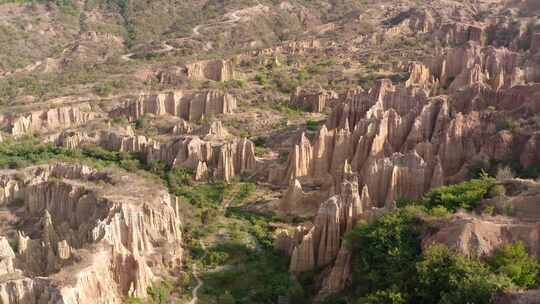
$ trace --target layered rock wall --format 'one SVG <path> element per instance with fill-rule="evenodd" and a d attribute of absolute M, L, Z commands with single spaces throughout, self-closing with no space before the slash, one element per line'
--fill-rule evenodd
<path fill-rule="evenodd" d="M 181 222 L 176 200 L 169 195 L 165 189 L 153 187 L 141 179 L 133 177 L 129 182 L 107 172 L 99 172 L 84 166 L 58 164 L 27 168 L 22 178 L 13 171 L 2 172 L 0 183 L 4 194 L 0 204 L 5 209 L 3 216 L 10 214 L 17 216 L 21 226 L 3 227 L 0 233 L 16 244 L 16 251 L 10 251 L 5 245 L 5 238 L 0 244 L 4 276 L 0 280 L 0 299 L 2 303 L 110 303 L 122 303 L 124 296 L 145 297 L 147 289 L 156 279 L 156 274 L 169 268 L 179 266 L 181 262 L 182 248 Z M 17 198 L 22 202 L 20 211 L 11 207 Z M 130 188 L 139 189 L 140 195 L 133 192 Z M 113 179 L 115 185 L 106 185 Z M 97 180 L 106 182 L 96 185 Z"/>
<path fill-rule="evenodd" d="M 15 116 L 10 119 L 10 132 L 14 137 L 18 137 L 34 133 L 43 133 L 43 132 L 56 130 L 60 128 L 65 128 L 77 126 L 84 124 L 97 117 L 97 113 L 93 112 L 89 104 L 86 103 L 71 106 L 67 106 L 40 111 L 36 111 L 21 115 Z"/>
<path fill-rule="evenodd" d="M 320 113 L 325 111 L 329 107 L 338 102 L 339 98 L 338 94 L 334 92 L 325 90 L 318 92 L 313 93 L 311 92 L 307 92 L 299 88 L 290 96 L 290 104 L 296 107 L 304 109 L 311 112 L 315 112 Z"/>
<path fill-rule="evenodd" d="M 233 80 L 235 77 L 234 68 L 234 64 L 232 60 L 210 60 L 206 61 L 201 61 L 186 65 L 186 70 L 187 78 L 191 80 L 201 81 L 203 80 L 226 81 Z"/>
<path fill-rule="evenodd" d="M 220 114 L 231 114 L 236 107 L 236 99 L 229 94 L 217 91 L 192 92 L 184 91 L 175 91 L 167 93 L 140 95 L 127 102 L 113 110 L 110 114 L 113 117 L 127 117 L 132 121 L 137 119 L 146 114 L 152 114 L 158 116 L 166 114 L 182 118 L 188 121 L 197 121 L 207 117 L 211 117 Z"/>

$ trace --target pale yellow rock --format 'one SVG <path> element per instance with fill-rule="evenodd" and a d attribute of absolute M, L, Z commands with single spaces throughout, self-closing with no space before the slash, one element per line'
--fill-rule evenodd
<path fill-rule="evenodd" d="M 23 195 L 24 222 L 37 221 L 31 226 L 35 233 L 27 234 L 19 230 L 14 241 L 17 245 L 17 252 L 10 252 L 5 246 L 4 239 L 0 237 L 0 270 L 11 274 L 0 278 L 0 302 L 38 304 L 71 303 L 75 304 L 94 303 L 105 304 L 116 303 L 120 304 L 125 296 L 146 297 L 147 288 L 156 280 L 156 274 L 166 268 L 180 266 L 182 257 L 182 240 L 180 215 L 176 203 L 164 189 L 148 183 L 139 177 L 131 176 L 127 179 L 110 172 L 102 172 L 79 165 L 54 164 L 28 168 L 21 172 L 1 171 L 0 180 L 18 180 L 18 188 L 14 189 L 16 195 Z M 106 180 L 115 180 L 115 186 L 107 184 Z M 138 189 L 142 194 L 137 196 L 131 189 Z M 10 259 L 18 261 L 11 268 Z M 100 185 L 94 184 L 98 180 L 106 181 Z M 3 182 L 2 187 L 11 184 Z M 22 173 L 24 177 L 16 177 Z"/>
<path fill-rule="evenodd" d="M 195 180 L 200 181 L 205 179 L 208 178 L 208 170 L 207 166 L 205 162 L 199 161 L 195 172 Z"/>
<path fill-rule="evenodd" d="M 87 103 L 84 103 L 72 106 L 67 106 L 40 111 L 36 111 L 13 117 L 11 124 L 11 133 L 15 138 L 33 133 L 43 133 L 49 131 L 55 131 L 66 128 L 81 125 L 90 121 L 98 117 L 98 113 L 92 112 L 91 106 Z"/>
<path fill-rule="evenodd" d="M 201 61 L 195 62 L 191 64 L 186 65 L 187 78 L 191 80 L 195 80 L 200 81 L 204 80 L 225 81 L 233 80 L 235 77 L 234 65 L 233 61 L 229 60 L 210 60 L 206 61 Z"/>
<path fill-rule="evenodd" d="M 308 110 L 307 111 L 320 113 L 324 111 L 329 107 L 333 106 L 335 103 L 339 102 L 339 97 L 337 93 L 332 91 L 325 90 L 321 90 L 317 92 L 310 92 L 303 90 L 299 87 L 291 94 L 289 103 L 294 106 L 301 108 Z"/>
<path fill-rule="evenodd" d="M 177 90 L 172 92 L 155 94 L 145 94 L 137 96 L 131 100 L 127 101 L 109 113 L 113 117 L 126 117 L 132 121 L 136 120 L 146 114 L 151 114 L 156 116 L 169 115 L 179 117 L 188 121 L 198 121 L 206 117 L 222 114 L 231 114 L 236 108 L 236 99 L 232 96 L 226 93 L 212 90 L 198 92 Z"/>

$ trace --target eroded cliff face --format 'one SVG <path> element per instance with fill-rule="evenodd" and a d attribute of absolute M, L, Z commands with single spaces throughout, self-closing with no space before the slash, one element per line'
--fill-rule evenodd
<path fill-rule="evenodd" d="M 202 61 L 193 63 L 186 66 L 186 71 L 188 79 L 193 80 L 207 80 L 222 81 L 226 81 L 234 79 L 234 63 L 230 60 L 210 60 L 208 61 Z"/>
<path fill-rule="evenodd" d="M 417 198 L 433 187 L 464 180 L 474 162 L 482 160 L 505 160 L 513 153 L 522 156 L 522 165 L 531 164 L 530 158 L 536 160 L 538 156 L 533 151 L 537 144 L 536 135 L 530 133 L 516 134 L 500 128 L 507 116 L 530 111 L 537 112 L 538 102 L 531 97 L 538 93 L 539 87 L 535 85 L 517 86 L 499 93 L 471 88 L 457 95 L 429 97 L 424 90 L 416 88 L 402 88 L 392 85 L 390 81 L 382 80 L 369 93 L 360 93 L 335 108 L 327 123 L 312 140 L 303 134 L 290 153 L 289 161 L 282 171 L 284 177 L 275 179 L 285 181 L 301 178 L 305 180 L 321 180 L 331 176 L 335 187 L 339 187 L 345 162 L 350 162 L 353 172 L 358 172 L 360 185 L 367 187 L 376 206 L 386 206 L 399 197 Z M 489 107 L 497 108 L 497 112 L 487 111 Z"/>
<path fill-rule="evenodd" d="M 402 197 L 417 199 L 432 188 L 466 180 L 472 167 L 479 162 L 517 160 L 524 168 L 540 160 L 538 153 L 538 135 L 536 129 L 525 127 L 515 131 L 503 126 L 511 119 L 530 120 L 540 112 L 539 94 L 540 88 L 535 82 L 535 72 L 527 71 L 527 55 L 515 49 L 496 47 L 484 44 L 485 31 L 481 26 L 457 24 L 450 26 L 438 24 L 428 14 L 421 19 L 408 18 L 411 29 L 446 38 L 446 44 L 458 46 L 445 49 L 421 62 L 412 62 L 409 67 L 410 78 L 403 86 L 394 84 L 389 80 L 379 80 L 370 91 L 349 91 L 338 95 L 334 108 L 327 122 L 315 135 L 301 134 L 289 153 L 289 160 L 284 166 L 272 168 L 268 179 L 287 188 L 279 204 L 281 212 L 300 216 L 313 215 L 313 223 L 296 231 L 279 234 L 275 246 L 291 256 L 290 270 L 293 274 L 323 268 L 326 275 L 317 299 L 343 289 L 350 276 L 351 253 L 341 245 L 341 239 L 348 226 L 359 218 L 372 219 L 395 207 L 395 201 Z M 536 243 L 537 225 L 525 219 L 513 221 L 509 219 L 488 220 L 458 213 L 453 221 L 430 240 L 446 243 L 463 251 L 478 254 L 487 254 L 499 245 L 526 238 L 532 253 L 537 254 Z M 343 197 L 353 197 L 352 201 L 363 201 L 362 208 L 351 208 L 343 202 Z M 307 101 L 295 95 L 293 100 Z M 512 199 L 512 205 L 520 203 Z"/>
<path fill-rule="evenodd" d="M 200 132 L 206 135 L 202 138 L 196 135 L 187 135 L 173 136 L 165 142 L 157 140 L 141 135 L 136 135 L 132 128 L 97 132 L 91 136 L 87 133 L 81 132 L 63 132 L 55 140 L 56 144 L 71 148 L 78 148 L 90 145 L 97 145 L 108 150 L 123 152 L 133 152 L 142 153 L 147 162 L 160 161 L 173 167 L 179 167 L 192 169 L 197 180 L 202 180 L 208 177 L 214 177 L 229 182 L 236 176 L 244 174 L 255 174 L 262 164 L 255 158 L 255 146 L 252 141 L 242 138 L 229 137 L 220 122 L 215 122 L 201 128 Z"/>
<path fill-rule="evenodd" d="M 157 116 L 166 115 L 166 114 L 182 118 L 188 121 L 197 121 L 220 114 L 231 114 L 236 107 L 236 99 L 232 96 L 226 93 L 215 91 L 192 92 L 179 90 L 167 93 L 151 94 L 145 94 L 137 96 L 114 109 L 110 114 L 111 117 L 127 117 L 131 122 L 146 114 L 152 114 Z"/>
<path fill-rule="evenodd" d="M 331 270 L 329 276 L 324 280 L 321 294 L 328 294 L 341 290 L 350 278 L 350 253 L 342 242 L 342 237 L 353 228 L 359 218 L 368 219 L 372 213 L 378 212 L 372 206 L 367 188 L 363 189 L 360 194 L 357 178 L 347 163 L 344 168 L 344 180 L 341 186 L 341 191 L 321 204 L 316 214 L 312 225 L 303 227 L 292 233 L 284 233 L 278 236 L 276 247 L 286 253 L 291 255 L 290 271 L 295 274 L 320 268 L 330 266 Z M 336 257 L 338 257 L 332 268 L 331 264 Z"/>
<path fill-rule="evenodd" d="M 234 60 L 228 59 L 230 60 L 213 60 L 197 61 L 181 67 L 173 67 L 162 70 L 157 73 L 157 77 L 162 84 L 167 84 L 178 85 L 190 81 L 206 81 L 208 80 L 224 82 L 235 79 L 235 65 Z"/>
<path fill-rule="evenodd" d="M 514 243 L 521 240 L 530 254 L 540 259 L 540 226 L 538 222 L 540 215 L 538 204 L 540 197 L 540 185 L 537 181 L 517 179 L 509 179 L 498 183 L 505 188 L 505 194 L 495 198 L 484 200 L 481 204 L 492 206 L 501 212 L 511 213 L 512 216 L 484 216 L 468 214 L 464 212 L 459 212 L 440 226 L 437 232 L 424 238 L 422 245 L 427 246 L 435 242 L 444 244 L 468 256 L 490 256 L 494 250 L 505 244 Z"/>
<path fill-rule="evenodd" d="M 332 91 L 322 90 L 316 92 L 306 91 L 298 88 L 291 95 L 289 103 L 294 106 L 311 112 L 316 112 L 320 113 L 333 106 L 339 101 L 339 97 L 337 93 Z"/>
<path fill-rule="evenodd" d="M 0 173 L 1 194 L 0 205 L 3 224 L 0 231 L 0 270 L 3 274 L 0 280 L 0 303 L 121 303 L 125 296 L 145 297 L 147 288 L 168 270 L 181 265 L 182 249 L 181 221 L 176 199 L 168 194 L 166 190 L 140 178 L 111 172 L 97 171 L 86 166 L 61 164 L 29 167 L 21 172 L 7 170 Z"/>
<path fill-rule="evenodd" d="M 9 116 L 4 119 L 8 121 L 8 125 L 11 135 L 18 137 L 35 133 L 43 133 L 49 131 L 54 131 L 60 128 L 73 127 L 82 125 L 100 116 L 99 114 L 93 111 L 89 103 L 85 103 L 70 106 L 66 106 L 45 110 L 35 111 L 20 115 Z"/>

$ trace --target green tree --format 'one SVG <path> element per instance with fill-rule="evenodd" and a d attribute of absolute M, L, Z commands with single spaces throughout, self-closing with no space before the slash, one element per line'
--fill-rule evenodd
<path fill-rule="evenodd" d="M 426 194 L 422 202 L 423 205 L 430 209 L 431 209 L 437 206 L 442 206 L 451 211 L 455 212 L 457 209 L 462 208 L 468 210 L 474 209 L 479 203 L 489 192 L 489 190 L 495 185 L 495 179 L 483 174 L 480 179 L 475 179 L 457 184 L 438 188 Z"/>
<path fill-rule="evenodd" d="M 355 253 L 354 274 L 355 284 L 366 287 L 364 293 L 391 288 L 396 288 L 400 290 L 409 290 L 413 287 L 408 285 L 414 282 L 415 270 L 415 263 L 421 258 L 420 237 L 417 214 L 413 208 L 405 208 L 388 214 L 380 218 L 374 223 L 369 225 L 365 222 L 361 222 L 345 237 Z M 401 297 L 407 298 L 405 294 Z"/>
<path fill-rule="evenodd" d="M 424 260 L 417 264 L 418 281 L 416 290 L 417 302 L 422 303 L 460 304 L 464 303 L 477 304 L 485 304 L 492 303 L 496 291 L 511 285 L 507 277 L 494 275 L 487 266 L 479 260 L 472 258 L 468 258 L 454 252 L 444 245 L 436 244 L 427 248 L 424 253 Z"/>
<path fill-rule="evenodd" d="M 507 244 L 495 251 L 492 257 L 489 261 L 490 265 L 496 273 L 502 274 L 507 276 L 511 279 L 513 283 L 521 287 L 532 288 L 537 286 L 540 267 L 539 263 L 535 258 L 530 256 L 526 250 L 524 243 L 520 241 L 514 244 Z"/>

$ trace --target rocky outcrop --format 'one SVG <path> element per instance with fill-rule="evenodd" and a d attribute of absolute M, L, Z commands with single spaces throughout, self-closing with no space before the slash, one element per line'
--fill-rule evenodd
<path fill-rule="evenodd" d="M 170 166 L 188 168 L 194 171 L 196 179 L 200 180 L 210 176 L 222 179 L 228 182 L 238 175 L 255 173 L 258 166 L 258 162 L 255 157 L 255 146 L 251 140 L 228 137 L 226 131 L 217 123 L 212 123 L 204 140 L 196 135 L 185 135 L 172 137 L 166 142 L 159 141 L 142 135 L 136 135 L 129 125 L 126 129 L 110 130 L 96 132 L 91 136 L 84 132 L 62 132 L 55 140 L 55 144 L 70 148 L 79 148 L 83 146 L 98 146 L 111 151 L 140 153 L 145 158 L 147 162 L 160 161 Z"/>
<path fill-rule="evenodd" d="M 252 55 L 257 56 L 262 56 L 266 57 L 271 56 L 275 56 L 276 54 L 299 55 L 305 54 L 313 51 L 321 49 L 323 47 L 321 41 L 315 39 L 310 40 L 289 41 L 275 47 L 263 49 L 252 52 Z"/>
<path fill-rule="evenodd" d="M 500 304 L 533 304 L 537 303 L 540 296 L 540 292 L 539 288 L 534 290 L 523 290 L 513 291 L 506 293 L 502 295 L 497 298 L 495 303 Z"/>
<path fill-rule="evenodd" d="M 312 270 L 318 267 L 328 266 L 337 255 L 340 250 L 342 236 L 353 227 L 354 223 L 364 214 L 364 210 L 370 209 L 371 204 L 369 196 L 366 189 L 361 198 L 358 188 L 358 183 L 355 176 L 350 171 L 349 166 L 344 173 L 348 175 L 341 187 L 341 193 L 331 197 L 325 202 L 321 204 L 313 222 L 313 227 L 303 235 L 300 242 L 292 249 L 290 271 L 295 274 L 306 271 Z M 336 281 L 328 282 L 329 288 Z M 294 237 L 298 238 L 298 234 Z"/>
<path fill-rule="evenodd" d="M 448 45 L 460 45 L 469 41 L 473 41 L 479 43 L 484 43 L 486 32 L 485 26 L 472 20 L 468 21 L 464 20 L 453 20 L 451 21 L 441 17 L 439 12 L 428 9 L 420 9 L 413 8 L 386 21 L 385 23 L 394 27 L 390 29 L 407 27 L 406 28 L 415 33 L 428 34 L 432 40 L 437 40 L 443 42 Z M 453 14 L 458 15 L 459 11 Z M 457 6 L 455 9 L 458 10 Z"/>
<path fill-rule="evenodd" d="M 530 253 L 538 258 L 540 255 L 539 240 L 540 230 L 540 224 L 533 222 L 525 222 L 506 217 L 484 218 L 477 216 L 459 212 L 449 222 L 434 235 L 427 238 L 423 241 L 423 247 L 428 246 L 433 243 L 441 243 L 466 255 L 488 256 L 496 249 L 503 245 L 522 241 Z"/>
<path fill-rule="evenodd" d="M 180 266 L 182 254 L 181 222 L 176 200 L 163 189 L 135 176 L 120 176 L 110 172 L 100 172 L 83 166 L 58 164 L 27 168 L 22 176 L 14 171 L 5 171 L 0 174 L 0 186 L 4 195 L 0 203 L 3 210 L 2 217 L 16 218 L 20 225 L 3 225 L 0 234 L 5 237 L 0 238 L 1 271 L 6 272 L 0 279 L 0 302 L 6 303 L 121 303 L 124 296 L 145 297 L 147 289 L 161 272 Z M 6 247 L 6 238 L 15 244 L 16 251 Z M 13 205 L 13 200 L 19 200 L 21 205 Z"/>
<path fill-rule="evenodd" d="M 215 121 L 211 122 L 204 125 L 193 133 L 198 135 L 204 139 L 210 141 L 220 140 L 225 139 L 231 136 L 220 121 Z"/>
<path fill-rule="evenodd" d="M 235 79 L 235 64 L 233 60 L 221 60 L 218 59 L 214 60 L 199 61 L 183 66 L 172 67 L 159 71 L 156 76 L 162 84 L 177 85 L 185 83 L 189 81 L 205 81 L 209 80 L 216 81 L 221 81 L 223 82 Z"/>
<path fill-rule="evenodd" d="M 460 90 L 469 86 L 478 85 L 491 88 L 496 91 L 502 89 L 525 83 L 526 79 L 523 70 L 519 67 L 519 63 L 522 59 L 520 54 L 504 48 L 499 49 L 491 46 L 487 47 L 483 47 L 475 43 L 467 43 L 461 47 L 448 49 L 445 53 L 431 59 L 428 64 L 432 77 L 439 81 L 441 87 L 448 88 L 452 91 Z"/>
<path fill-rule="evenodd" d="M 137 96 L 111 111 L 110 115 L 113 117 L 127 117 L 131 122 L 146 114 L 151 114 L 156 116 L 165 115 L 170 115 L 182 118 L 188 121 L 198 121 L 206 117 L 210 117 L 221 114 L 231 114 L 236 107 L 236 99 L 232 96 L 226 93 L 211 90 L 202 92 L 180 91 L 175 91 L 166 93 L 152 94 L 145 94 Z"/>
<path fill-rule="evenodd" d="M 203 81 L 203 80 L 226 81 L 233 80 L 235 77 L 234 68 L 234 64 L 232 60 L 209 60 L 205 61 L 200 61 L 196 62 L 186 65 L 186 73 L 189 80 Z"/>
<path fill-rule="evenodd" d="M 309 92 L 300 88 L 297 88 L 296 91 L 291 94 L 290 100 L 290 104 L 296 107 L 304 109 L 311 112 L 315 112 L 319 113 L 324 112 L 327 108 L 332 107 L 334 103 L 338 102 L 339 98 L 338 94 L 332 91 L 322 90 L 318 92 Z"/>
<path fill-rule="evenodd" d="M 43 133 L 49 131 L 58 131 L 58 129 L 62 129 L 82 125 L 98 117 L 98 114 L 92 111 L 92 109 L 88 103 L 84 103 L 76 105 L 60 107 L 47 110 L 37 111 L 12 117 L 10 120 L 10 131 L 13 136 L 18 137 L 34 133 Z"/>
<path fill-rule="evenodd" d="M 337 106 L 328 119 L 327 126 L 320 129 L 318 135 L 311 139 L 303 134 L 291 151 L 283 174 L 285 178 L 271 177 L 275 180 L 290 181 L 300 178 L 304 183 L 310 180 L 327 180 L 338 190 L 342 179 L 342 169 L 346 161 L 352 166 L 352 170 L 359 173 L 360 187 L 366 186 L 376 207 L 389 206 L 399 197 L 417 198 L 430 189 L 451 182 L 459 182 L 467 177 L 468 168 L 478 160 L 503 160 L 515 154 L 509 152 L 521 153 L 523 165 L 536 162 L 536 136 L 527 136 L 530 140 L 526 141 L 505 130 L 498 129 L 504 118 L 503 114 L 494 115 L 485 109 L 492 107 L 502 111 L 538 111 L 534 97 L 538 89 L 535 85 L 519 86 L 499 92 L 472 89 L 450 98 L 443 96 L 429 98 L 423 90 L 415 87 L 403 88 L 394 86 L 388 81 L 379 81 L 369 92 L 359 92 Z M 291 201 L 283 204 L 295 206 Z"/>
<path fill-rule="evenodd" d="M 171 134 L 176 135 L 183 135 L 191 133 L 193 130 L 193 128 L 191 124 L 185 120 L 183 119 L 182 118 L 179 122 L 174 125 L 171 131 Z"/>
<path fill-rule="evenodd" d="M 414 62 L 410 65 L 409 72 L 410 77 L 406 82 L 406 86 L 409 87 L 417 86 L 426 89 L 430 91 L 431 95 L 437 94 L 439 87 L 439 83 L 432 74 L 431 69 L 427 66 L 421 63 Z"/>
<path fill-rule="evenodd" d="M 369 92 L 351 92 L 336 105 L 325 126 L 312 138 L 303 133 L 291 150 L 281 178 L 275 176 L 279 170 L 273 170 L 272 181 L 288 181 L 288 188 L 280 203 L 283 213 L 301 214 L 305 211 L 306 189 L 314 183 L 326 181 L 327 186 L 317 190 L 331 197 L 323 203 L 310 202 L 318 208 L 311 228 L 302 230 L 301 238 L 297 234 L 281 235 L 280 246 L 291 253 L 290 272 L 295 273 L 326 267 L 326 274 L 318 299 L 343 289 L 350 278 L 350 253 L 341 243 L 341 237 L 358 218 L 372 220 L 395 207 L 395 200 L 404 197 L 412 199 L 419 198 L 431 188 L 465 180 L 468 176 L 469 169 L 476 161 L 497 160 L 501 161 L 517 155 L 524 166 L 538 162 L 537 136 L 525 130 L 521 134 L 499 128 L 506 115 L 520 115 L 525 118 L 540 111 L 535 97 L 540 92 L 536 84 L 523 84 L 516 55 L 510 51 L 479 47 L 469 42 L 462 47 L 449 52 L 432 63 L 416 64 L 411 65 L 411 78 L 404 87 L 396 86 L 387 80 L 378 81 Z M 536 246 L 537 225 L 530 222 L 498 221 L 463 217 L 455 220 L 427 241 L 442 241 L 463 251 L 486 254 L 501 244 L 528 237 L 527 246 Z M 512 199 L 513 205 L 519 206 L 519 214 L 536 214 L 525 204 Z M 452 95 L 431 97 L 445 89 Z M 344 203 L 344 196 L 351 201 L 364 203 Z M 344 206 L 363 206 L 356 209 Z M 485 225 L 485 230 L 478 228 Z"/>

